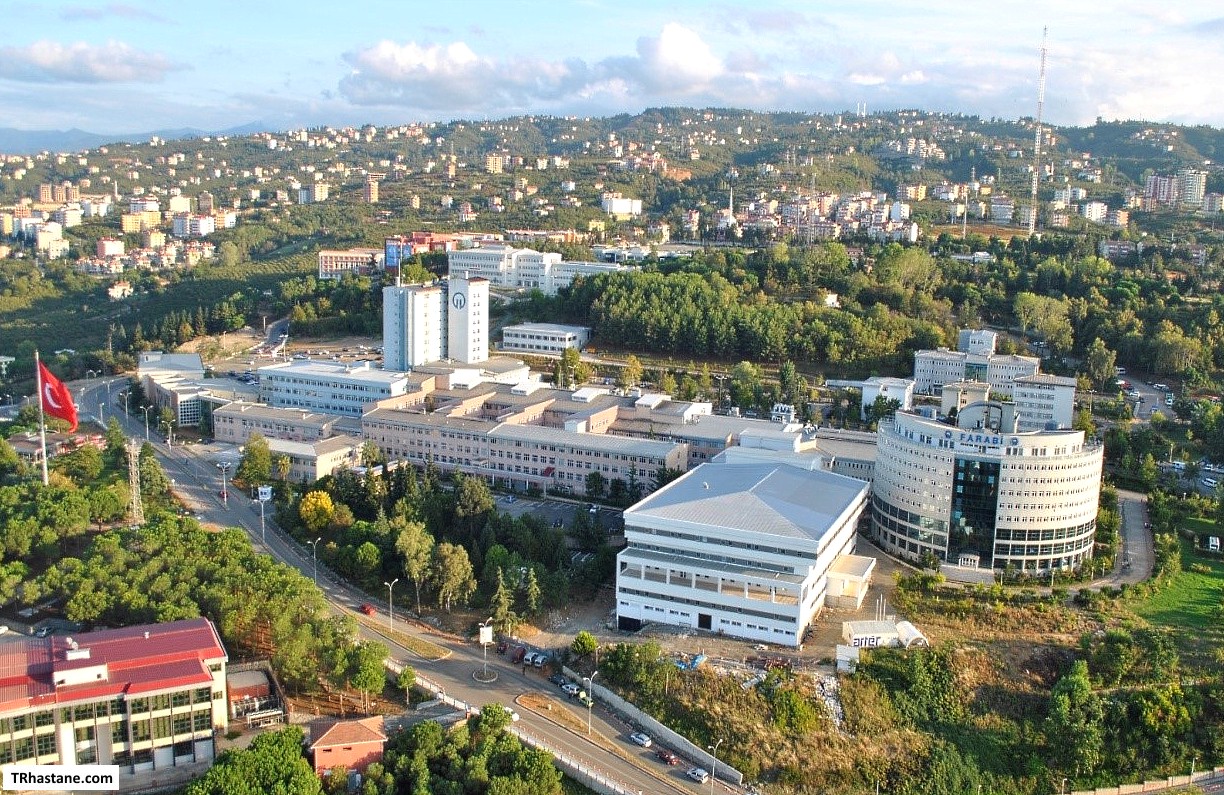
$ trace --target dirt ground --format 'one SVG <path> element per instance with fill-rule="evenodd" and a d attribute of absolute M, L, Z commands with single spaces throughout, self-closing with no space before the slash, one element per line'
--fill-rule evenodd
<path fill-rule="evenodd" d="M 755 641 L 736 639 L 704 631 L 653 624 L 637 634 L 615 630 L 615 591 L 607 585 L 592 602 L 571 605 L 548 614 L 535 626 L 520 626 L 517 635 L 524 640 L 543 648 L 560 648 L 569 645 L 580 630 L 590 631 L 604 644 L 658 640 L 667 650 L 689 654 L 703 653 L 711 657 L 738 660 L 758 655 Z M 770 650 L 776 654 L 811 664 L 833 659 L 836 645 L 842 642 L 842 622 L 874 619 L 877 597 L 882 596 L 887 604 L 895 588 L 893 574 L 904 567 L 886 556 L 861 537 L 858 554 L 876 557 L 877 563 L 867 598 L 859 611 L 827 609 L 815 620 L 802 650 L 778 647 Z"/>

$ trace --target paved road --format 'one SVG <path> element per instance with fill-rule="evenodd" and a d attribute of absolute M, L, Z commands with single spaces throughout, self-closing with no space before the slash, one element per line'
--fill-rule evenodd
<path fill-rule="evenodd" d="M 395 661 L 407 662 L 453 697 L 478 705 L 496 701 L 513 707 L 521 716 L 520 727 L 612 779 L 622 782 L 632 791 L 702 793 L 708 790 L 684 777 L 685 763 L 671 769 L 654 760 L 653 753 L 630 744 L 626 735 L 634 730 L 597 705 L 591 715 L 593 732 L 607 738 L 629 757 L 639 760 L 637 766 L 578 734 L 513 703 L 518 696 L 534 691 L 553 696 L 560 709 L 568 709 L 584 723 L 588 712 L 575 702 L 569 702 L 536 670 L 514 665 L 495 653 L 488 656 L 489 669 L 497 673 L 497 681 L 486 685 L 473 680 L 473 674 L 483 668 L 479 647 L 430 635 L 426 639 L 451 651 L 449 658 L 436 662 L 423 660 L 377 631 L 361 624 L 361 634 L 387 644 Z M 244 528 L 255 544 L 308 576 L 313 576 L 337 612 L 356 611 L 363 602 L 385 604 L 351 588 L 315 562 L 310 545 L 302 545 L 284 534 L 268 520 L 262 530 L 258 503 L 239 491 L 227 490 L 227 499 L 221 498 L 221 472 L 209 461 L 200 459 L 190 445 L 167 446 L 162 438 L 154 436 L 152 442 L 177 495 L 196 510 L 202 522 Z M 121 398 L 115 397 L 123 382 L 84 382 L 80 394 L 81 401 L 106 402 L 107 391 L 120 408 L 113 412 L 126 432 L 137 438 L 144 437 L 143 418 L 124 417 Z"/>
<path fill-rule="evenodd" d="M 1146 580 L 1151 576 L 1154 566 L 1154 544 L 1152 532 L 1148 525 L 1147 498 L 1143 493 L 1118 489 L 1118 500 L 1121 517 L 1121 549 L 1111 578 L 1112 584 L 1135 584 Z M 1125 566 L 1129 559 L 1129 571 Z"/>

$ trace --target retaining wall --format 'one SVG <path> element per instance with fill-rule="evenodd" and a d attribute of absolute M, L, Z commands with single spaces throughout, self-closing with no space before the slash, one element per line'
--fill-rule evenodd
<path fill-rule="evenodd" d="M 680 755 L 707 769 L 713 769 L 715 758 L 706 750 L 699 747 L 598 683 L 593 683 L 591 690 L 593 696 L 626 719 L 639 726 L 654 738 Z M 716 778 L 743 785 L 744 774 L 719 760 L 717 764 Z M 582 683 L 586 679 L 567 667 L 563 667 L 563 674 L 577 683 Z"/>

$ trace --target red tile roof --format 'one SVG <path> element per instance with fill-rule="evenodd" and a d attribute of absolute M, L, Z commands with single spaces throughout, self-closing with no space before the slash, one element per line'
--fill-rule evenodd
<path fill-rule="evenodd" d="M 312 724 L 312 736 L 316 737 L 310 746 L 311 750 L 336 746 L 347 746 L 374 742 L 383 743 L 388 739 L 383 730 L 383 718 L 378 716 L 358 720 L 344 721 L 319 720 Z"/>
<path fill-rule="evenodd" d="M 213 681 L 208 662 L 224 661 L 228 658 L 213 624 L 204 617 L 187 620 L 78 634 L 72 637 L 28 638 L 0 645 L 0 713 L 49 708 L 57 704 L 204 685 Z M 64 676 L 71 678 L 73 671 L 83 678 L 80 683 L 65 683 Z M 94 679 L 86 676 L 86 669 L 97 669 Z"/>

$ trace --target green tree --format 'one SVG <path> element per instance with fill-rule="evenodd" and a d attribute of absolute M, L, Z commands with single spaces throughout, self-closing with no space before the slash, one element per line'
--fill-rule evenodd
<path fill-rule="evenodd" d="M 1049 757 L 1057 769 L 1064 771 L 1078 770 L 1081 775 L 1091 775 L 1102 764 L 1104 747 L 1102 726 L 1103 708 L 1099 698 L 1093 693 L 1086 663 L 1082 660 L 1076 660 L 1068 673 L 1057 682 L 1052 691 L 1045 726 Z"/>
<path fill-rule="evenodd" d="M 417 676 L 415 669 L 410 666 L 405 664 L 397 677 L 397 687 L 405 692 L 406 703 L 409 699 L 409 693 L 416 684 Z"/>
<path fill-rule="evenodd" d="M 231 750 L 222 754 L 205 774 L 187 787 L 185 795 L 265 795 L 269 793 L 283 793 L 295 795 L 322 795 L 322 786 L 319 778 L 303 755 L 303 733 L 300 728 L 292 727 L 280 731 L 262 734 L 255 738 L 248 749 Z"/>
<path fill-rule="evenodd" d="M 371 699 L 381 693 L 386 685 L 386 674 L 384 663 L 388 656 L 388 650 L 383 644 L 372 641 L 364 641 L 357 644 L 350 656 L 350 683 L 362 695 L 364 711 L 369 712 Z"/>
<path fill-rule="evenodd" d="M 434 548 L 433 561 L 431 569 L 432 579 L 437 591 L 439 606 L 450 612 L 453 603 L 465 604 L 474 592 L 476 585 L 473 568 L 466 550 L 461 546 L 447 542 L 443 542 Z"/>
<path fill-rule="evenodd" d="M 586 475 L 585 480 L 585 494 L 592 499 L 598 500 L 604 496 L 607 481 L 601 472 L 594 470 Z"/>
<path fill-rule="evenodd" d="M 155 500 L 163 497 L 168 493 L 170 486 L 169 480 L 156 456 L 153 446 L 146 442 L 142 447 L 138 456 L 138 469 L 142 498 L 146 500 Z"/>
<path fill-rule="evenodd" d="M 435 539 L 427 532 L 424 522 L 401 520 L 403 524 L 395 542 L 396 550 L 400 554 L 403 572 L 414 584 L 418 616 L 422 614 L 421 603 L 421 585 L 429 576 Z"/>
<path fill-rule="evenodd" d="M 642 379 L 643 371 L 643 367 L 640 361 L 636 356 L 631 354 L 627 359 L 624 366 L 620 369 L 617 380 L 617 385 L 622 389 L 629 389 L 635 386 Z"/>
<path fill-rule="evenodd" d="M 510 591 L 506 586 L 503 569 L 498 568 L 496 575 L 496 585 L 490 600 L 490 606 L 494 626 L 498 628 L 501 633 L 508 635 L 512 634 L 517 623 L 517 619 L 512 609 L 512 600 Z"/>
<path fill-rule="evenodd" d="M 578 658 L 584 658 L 595 653 L 598 646 L 598 640 L 592 633 L 586 630 L 581 630 L 575 637 L 571 644 L 571 650 Z"/>
<path fill-rule="evenodd" d="M 272 454 L 267 440 L 262 434 L 255 432 L 250 435 L 244 447 L 241 459 L 234 473 L 234 479 L 249 486 L 264 484 L 268 482 L 271 476 L 272 466 Z"/>
<path fill-rule="evenodd" d="M 464 476 L 457 472 L 455 476 L 454 507 L 456 520 L 464 532 L 464 538 L 473 538 L 477 527 L 495 507 L 495 502 L 486 482 L 481 477 Z"/>
<path fill-rule="evenodd" d="M 1115 370 L 1117 356 L 1115 352 L 1111 351 L 1101 339 L 1098 337 L 1093 340 L 1084 358 L 1085 373 L 1097 389 L 1104 392 L 1110 390 L 1116 377 Z"/>
<path fill-rule="evenodd" d="M 529 567 L 527 571 L 526 580 L 524 584 L 525 611 L 528 616 L 534 616 L 539 613 L 541 601 L 541 588 L 534 567 Z"/>

